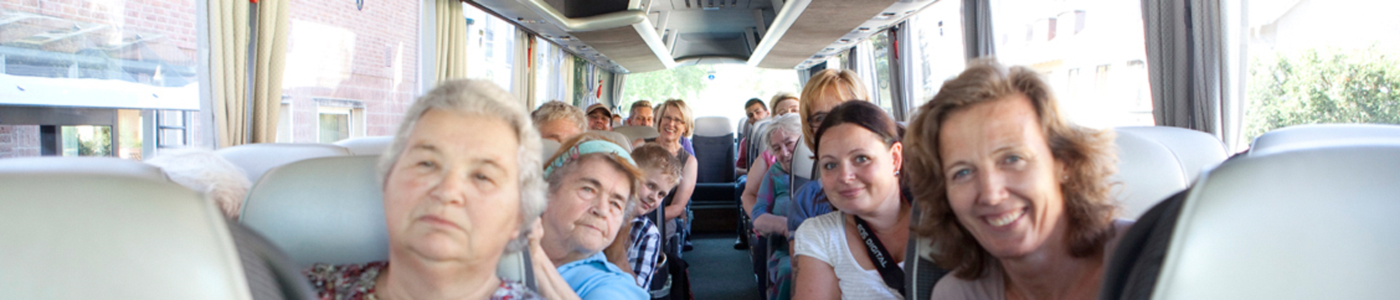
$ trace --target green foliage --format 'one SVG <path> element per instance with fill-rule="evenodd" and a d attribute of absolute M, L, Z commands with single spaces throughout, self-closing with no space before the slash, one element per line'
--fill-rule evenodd
<path fill-rule="evenodd" d="M 695 99 L 706 86 L 705 77 L 714 70 L 713 66 L 707 65 L 695 65 L 678 67 L 668 70 L 628 74 L 624 82 L 624 93 L 621 107 L 625 110 L 630 107 L 632 102 L 643 99 L 652 101 L 654 105 L 671 98 L 682 99 Z"/>
<path fill-rule="evenodd" d="M 113 156 L 111 144 L 111 126 L 93 126 L 94 134 L 91 139 L 80 140 L 78 144 L 78 156 Z"/>
<path fill-rule="evenodd" d="M 1400 66 L 1394 57 L 1382 54 L 1373 47 L 1365 50 L 1346 52 L 1331 50 L 1322 51 L 1310 50 L 1296 57 L 1280 57 L 1269 59 L 1256 59 L 1250 69 L 1249 97 L 1251 108 L 1248 112 L 1246 136 L 1251 138 L 1273 129 L 1300 124 L 1335 123 L 1377 123 L 1400 124 L 1400 72 Z"/>

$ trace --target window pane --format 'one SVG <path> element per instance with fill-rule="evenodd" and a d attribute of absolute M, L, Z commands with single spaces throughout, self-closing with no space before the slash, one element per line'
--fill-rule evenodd
<path fill-rule="evenodd" d="M 915 59 L 914 70 L 909 71 L 913 76 L 915 98 L 913 103 L 916 108 L 931 99 L 938 91 L 945 80 L 960 73 L 965 67 L 965 60 L 961 13 L 961 1 L 940 1 L 930 5 L 909 21 L 912 40 L 911 54 Z"/>
<path fill-rule="evenodd" d="M 870 54 L 872 59 L 874 76 L 868 80 L 875 83 L 871 88 L 872 97 L 875 97 L 874 101 L 888 113 L 893 117 L 893 109 L 892 102 L 895 100 L 891 93 L 892 78 L 890 65 L 891 61 L 891 46 L 888 31 L 872 35 L 870 39 L 865 42 L 869 44 Z"/>
<path fill-rule="evenodd" d="M 651 100 L 654 106 L 665 100 L 674 98 L 686 100 L 696 117 L 709 116 L 724 116 L 735 122 L 745 117 L 744 104 L 750 98 L 760 98 L 767 104 L 776 93 L 785 92 L 796 94 L 801 91 L 796 70 L 755 68 L 742 64 L 714 64 L 712 65 L 685 65 L 668 70 L 629 74 L 623 83 L 624 87 L 620 114 L 627 115 L 632 102 L 639 100 Z"/>
<path fill-rule="evenodd" d="M 512 91 L 514 55 L 515 29 L 514 25 L 487 13 L 472 5 L 463 3 L 463 12 L 468 21 L 468 74 L 469 78 L 490 80 L 508 91 Z"/>
<path fill-rule="evenodd" d="M 1324 123 L 1400 123 L 1400 75 L 1400 61 L 1400 35 L 1394 34 L 1394 28 L 1400 28 L 1400 20 L 1390 15 L 1400 7 L 1398 2 L 1345 0 L 1321 2 L 1320 1 L 1248 1 L 1246 10 L 1249 27 L 1249 58 L 1245 131 L 1242 137 L 1246 143 L 1264 132 L 1291 125 Z"/>
<path fill-rule="evenodd" d="M 320 135 L 322 102 L 316 99 L 334 99 L 338 102 L 361 102 L 367 115 L 365 129 L 368 136 L 392 135 L 408 106 L 412 103 L 418 84 L 418 7 L 423 1 L 407 0 L 375 1 L 377 9 L 367 5 L 362 11 L 353 5 L 332 4 L 319 1 L 293 1 L 290 5 L 290 23 L 283 88 L 284 101 L 291 110 L 291 123 L 278 126 L 293 126 L 291 143 L 327 142 L 327 135 Z M 430 66 L 433 58 L 424 58 Z"/>
<path fill-rule="evenodd" d="M 7 1 L 0 9 L 0 82 L 8 83 L 0 92 L 0 111 L 27 116 L 44 115 L 43 119 L 23 118 L 0 118 L 0 157 L 36 156 L 46 153 L 53 155 L 98 154 L 140 160 L 143 142 L 155 143 L 142 135 L 154 122 L 143 122 L 143 112 L 157 110 L 197 112 L 200 108 L 198 77 L 198 42 L 196 4 L 194 0 L 148 1 L 111 0 L 64 4 L 53 1 Z M 119 131 L 116 137 L 106 136 L 100 144 L 95 130 Z M 201 135 L 195 135 L 194 146 L 208 146 Z"/>
<path fill-rule="evenodd" d="M 1134 1 L 1102 0 L 1029 1 L 992 0 L 992 16 L 996 55 L 1003 64 L 1029 66 L 1044 75 L 1060 102 L 1061 108 L 1071 120 L 1081 125 L 1102 128 L 1119 126 L 1154 125 L 1148 87 L 1146 69 L 1140 67 L 1146 59 L 1140 2 Z"/>
<path fill-rule="evenodd" d="M 324 143 L 332 143 L 350 137 L 350 116 L 347 114 L 338 114 L 324 113 L 319 115 L 319 142 Z"/>

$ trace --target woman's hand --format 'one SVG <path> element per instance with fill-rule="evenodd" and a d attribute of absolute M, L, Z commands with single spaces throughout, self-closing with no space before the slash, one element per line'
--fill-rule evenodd
<path fill-rule="evenodd" d="M 558 272 L 557 268 L 540 245 L 543 235 L 542 221 L 537 219 L 533 226 L 533 229 L 528 237 L 529 245 L 528 251 L 532 261 L 532 267 L 536 276 L 537 293 L 545 299 L 553 299 L 576 300 L 581 298 L 573 291 L 571 286 L 566 282 Z"/>
<path fill-rule="evenodd" d="M 775 234 L 784 236 L 788 234 L 787 221 L 786 217 L 765 213 L 752 221 L 756 233 L 766 236 Z"/>

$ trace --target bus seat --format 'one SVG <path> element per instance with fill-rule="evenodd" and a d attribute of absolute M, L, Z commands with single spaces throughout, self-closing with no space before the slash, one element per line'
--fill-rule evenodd
<path fill-rule="evenodd" d="M 388 260 L 388 238 L 383 209 L 381 185 L 375 170 L 378 156 L 341 156 L 309 159 L 291 163 L 267 172 L 266 179 L 254 185 L 243 207 L 240 223 L 261 234 L 284 251 L 292 260 L 303 268 L 309 267 L 316 263 L 343 264 Z M 498 267 L 498 275 L 505 279 L 522 281 L 526 279 L 528 260 L 523 255 L 503 256 Z"/>
<path fill-rule="evenodd" d="M 648 126 L 621 126 L 613 129 L 613 131 L 622 134 L 632 141 L 640 139 L 650 139 L 659 136 L 659 132 L 654 127 Z"/>
<path fill-rule="evenodd" d="M 1373 143 L 1379 141 L 1388 141 L 1394 143 L 1400 143 L 1400 126 L 1385 124 L 1311 124 L 1293 126 L 1269 131 L 1255 138 L 1248 152 L 1250 156 L 1264 155 L 1296 149 L 1317 147 L 1328 145 L 1363 144 Z"/>
<path fill-rule="evenodd" d="M 549 164 L 550 162 L 548 161 L 559 149 L 562 145 L 559 143 L 552 140 L 542 139 L 542 143 L 541 152 L 543 157 L 542 160 L 543 164 Z"/>
<path fill-rule="evenodd" d="M 0 160 L 0 173 L 18 174 L 39 172 L 48 173 L 58 173 L 78 175 L 108 175 L 112 176 L 142 178 L 157 181 L 168 181 L 168 177 L 160 168 L 153 165 L 123 159 L 108 157 L 27 157 L 25 158 L 9 158 Z"/>
<path fill-rule="evenodd" d="M 371 137 L 365 137 L 349 138 L 335 142 L 334 144 L 346 148 L 353 155 L 379 155 L 384 152 L 393 141 L 393 136 L 373 136 Z"/>
<path fill-rule="evenodd" d="M 792 156 L 793 161 L 791 165 L 791 174 L 792 178 L 790 187 L 800 187 L 814 179 L 816 173 L 814 168 L 815 162 L 815 153 L 808 147 L 804 141 L 805 137 L 800 137 Z"/>
<path fill-rule="evenodd" d="M 726 205 L 737 202 L 739 186 L 736 180 L 734 164 L 737 159 L 737 150 L 734 142 L 735 132 L 732 124 L 727 117 L 696 117 L 693 143 L 697 165 L 697 177 L 695 191 L 691 198 L 693 202 L 700 200 L 720 200 Z"/>
<path fill-rule="evenodd" d="M 299 143 L 261 143 L 259 144 L 247 144 L 220 149 L 215 152 L 236 165 L 244 169 L 250 182 L 256 185 L 261 177 L 271 169 L 293 162 L 311 158 L 334 156 L 346 156 L 351 155 L 350 150 L 340 146 L 329 144 Z"/>
<path fill-rule="evenodd" d="M 904 293 L 906 299 L 930 299 L 932 290 L 937 281 L 950 272 L 936 265 L 932 258 L 933 250 L 932 243 L 930 239 L 920 237 L 911 230 L 909 241 L 906 246 L 906 257 L 904 266 L 905 276 L 905 289 Z M 911 224 L 916 225 L 921 215 L 916 202 L 912 209 Z M 915 259 L 914 263 L 910 263 L 910 257 Z M 911 257 L 908 253 L 916 254 Z"/>
<path fill-rule="evenodd" d="M 1183 203 L 1152 294 L 1154 299 L 1378 299 L 1394 297 L 1400 290 L 1393 280 L 1400 277 L 1400 258 L 1393 254 L 1400 246 L 1400 219 L 1400 202 L 1394 201 L 1400 189 L 1393 181 L 1400 176 L 1400 144 L 1373 144 L 1320 147 L 1231 160 L 1204 174 Z"/>
<path fill-rule="evenodd" d="M 1203 169 L 1214 167 L 1227 158 L 1223 143 L 1210 134 L 1185 128 L 1144 126 L 1116 128 L 1117 136 L 1115 142 L 1118 148 L 1118 172 L 1109 180 L 1123 183 L 1114 188 L 1123 210 L 1121 217 L 1134 220 L 1162 200 L 1190 186 Z"/>
<path fill-rule="evenodd" d="M 12 158 L 0 174 L 0 219 L 0 249 L 5 249 L 0 262 L 0 290 L 8 299 L 251 299 L 247 281 L 225 219 L 216 207 L 197 193 L 167 180 L 153 180 L 147 171 L 124 174 L 68 170 L 67 166 L 52 167 L 53 159 Z M 111 160 L 101 164 L 130 171 L 146 169 L 141 162 Z M 65 158 L 61 164 L 95 162 L 100 160 Z M 33 165 L 36 169 L 21 171 L 12 167 L 16 163 Z"/>

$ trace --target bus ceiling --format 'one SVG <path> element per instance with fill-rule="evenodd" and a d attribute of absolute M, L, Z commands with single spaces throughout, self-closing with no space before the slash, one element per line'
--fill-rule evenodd
<path fill-rule="evenodd" d="M 472 3 L 561 46 L 574 55 L 619 73 L 638 73 L 669 69 L 680 64 L 706 63 L 705 58 L 725 58 L 714 62 L 742 62 L 755 67 L 798 69 L 809 68 L 908 18 L 937 0 L 607 0 L 467 0 Z"/>

